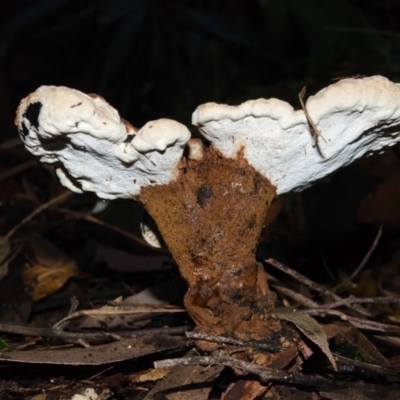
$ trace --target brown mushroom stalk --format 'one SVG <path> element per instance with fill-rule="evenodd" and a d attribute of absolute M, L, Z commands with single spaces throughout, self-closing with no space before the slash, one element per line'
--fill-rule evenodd
<path fill-rule="evenodd" d="M 268 340 L 274 332 L 279 330 L 279 321 L 272 315 L 275 302 L 275 294 L 269 290 L 264 269 L 255 259 L 255 251 L 269 205 L 276 195 L 275 189 L 267 179 L 260 174 L 243 158 L 233 160 L 227 159 L 211 148 L 207 148 L 201 161 L 187 160 L 178 179 L 168 185 L 144 187 L 138 198 L 156 222 L 161 234 L 179 267 L 181 274 L 187 282 L 189 287 L 185 297 L 185 307 L 200 329 L 205 332 L 220 335 L 232 335 L 243 340 Z"/>

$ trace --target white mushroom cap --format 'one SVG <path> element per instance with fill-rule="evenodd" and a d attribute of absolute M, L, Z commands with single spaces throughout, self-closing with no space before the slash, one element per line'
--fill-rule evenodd
<path fill-rule="evenodd" d="M 204 158 L 205 149 L 204 145 L 201 139 L 195 138 L 193 138 L 188 141 L 187 145 L 188 149 L 188 159 L 196 161 L 200 161 Z"/>
<path fill-rule="evenodd" d="M 248 101 L 238 106 L 232 106 L 210 103 L 200 105 L 193 114 L 192 121 L 215 148 L 228 158 L 234 158 L 241 150 L 250 164 L 276 186 L 278 195 L 294 190 L 302 190 L 323 177 L 369 152 L 393 145 L 400 140 L 400 86 L 380 76 L 361 79 L 345 79 L 327 87 L 308 99 L 306 106 L 309 115 L 323 137 L 318 138 L 318 145 L 322 155 L 315 146 L 314 134 L 310 128 L 303 110 L 296 111 L 287 103 L 273 98 Z"/>
<path fill-rule="evenodd" d="M 190 133 L 185 126 L 176 121 L 167 119 L 159 119 L 159 120 L 147 122 L 139 131 L 133 139 L 131 143 L 136 150 L 143 153 L 156 150 L 162 152 L 166 150 L 171 145 L 177 144 L 181 147 L 185 145 L 190 139 Z"/>
<path fill-rule="evenodd" d="M 184 146 L 190 138 L 190 132 L 185 126 L 175 121 L 164 119 L 147 123 L 137 134 L 131 125 L 120 118 L 118 112 L 99 96 L 84 94 L 76 90 L 64 87 L 43 86 L 22 101 L 17 111 L 16 123 L 22 138 L 28 150 L 41 157 L 41 161 L 49 163 L 62 163 L 56 171 L 61 181 L 68 188 L 77 192 L 88 191 L 95 192 L 101 198 L 108 199 L 132 197 L 139 194 L 141 187 L 169 183 L 178 175 L 178 164 L 182 157 Z"/>

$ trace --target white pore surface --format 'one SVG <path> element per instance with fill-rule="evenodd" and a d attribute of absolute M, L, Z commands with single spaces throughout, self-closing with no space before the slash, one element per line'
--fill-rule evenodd
<path fill-rule="evenodd" d="M 192 117 L 192 121 L 215 148 L 228 158 L 234 158 L 241 149 L 249 163 L 276 186 L 278 195 L 294 190 L 300 191 L 323 177 L 369 152 L 393 145 L 400 140 L 400 86 L 380 76 L 361 79 L 345 79 L 327 87 L 308 99 L 306 106 L 308 113 L 325 140 L 320 137 L 318 143 L 322 156 L 317 149 L 303 110 L 294 111 L 288 103 L 273 98 L 247 101 L 238 106 L 232 106 L 209 103 L 198 106 Z"/>
<path fill-rule="evenodd" d="M 59 164 L 56 171 L 63 185 L 76 192 L 89 191 L 94 192 L 103 199 L 126 198 L 138 195 L 142 187 L 150 185 L 167 184 L 177 176 L 177 165 L 182 157 L 184 146 L 190 138 L 190 133 L 186 127 L 175 121 L 163 119 L 147 123 L 136 135 L 132 135 L 132 129 L 126 126 L 116 110 L 99 96 L 94 97 L 66 87 L 43 86 L 22 101 L 17 111 L 16 121 L 21 137 L 29 151 L 40 157 L 43 162 Z"/>

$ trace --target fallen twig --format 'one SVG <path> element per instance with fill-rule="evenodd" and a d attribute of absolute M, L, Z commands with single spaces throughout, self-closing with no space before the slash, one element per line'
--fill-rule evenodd
<path fill-rule="evenodd" d="M 340 301 L 344 299 L 338 295 L 330 290 L 318 284 L 296 271 L 291 269 L 278 261 L 271 258 L 264 261 L 290 276 L 296 280 L 302 283 L 306 286 L 336 301 Z M 363 316 L 372 317 L 371 313 L 363 308 L 357 304 L 347 304 L 346 306 L 357 312 Z"/>
<path fill-rule="evenodd" d="M 201 357 L 197 356 L 177 359 L 169 359 L 154 362 L 155 368 L 164 368 L 189 365 L 223 365 L 249 373 L 257 375 L 261 381 L 265 383 L 274 382 L 278 382 L 293 385 L 301 385 L 316 388 L 319 390 L 336 390 L 340 388 L 359 388 L 372 387 L 375 385 L 369 385 L 364 382 L 351 382 L 327 379 L 317 375 L 307 375 L 299 373 L 291 373 L 276 369 L 265 367 L 245 361 L 236 359 L 226 355 L 222 352 L 214 352 L 212 356 L 208 357 L 207 356 Z"/>
<path fill-rule="evenodd" d="M 149 245 L 145 240 L 118 227 L 110 224 L 99 219 L 89 214 L 82 213 L 67 209 L 61 208 L 58 211 L 71 216 L 77 219 L 84 220 L 91 223 L 96 224 L 119 234 L 126 237 L 132 241 L 146 247 L 150 248 L 156 252 L 160 252 L 165 253 L 166 251 L 162 249 L 155 248 Z"/>
<path fill-rule="evenodd" d="M 246 347 L 252 347 L 257 349 L 262 350 L 273 352 L 279 352 L 282 348 L 281 344 L 265 343 L 257 342 L 253 341 L 247 342 L 242 341 L 231 338 L 195 332 L 190 331 L 185 333 L 188 338 L 192 339 L 208 341 L 224 344 L 229 344 L 237 346 Z"/>
<path fill-rule="evenodd" d="M 304 86 L 298 95 L 300 103 L 309 125 L 313 131 L 313 136 L 314 144 L 316 147 L 321 157 L 325 158 L 320 147 L 318 142 L 318 138 L 321 137 L 324 142 L 326 143 L 326 141 L 317 127 L 311 118 L 305 105 L 304 100 L 305 95 L 306 91 L 306 87 Z"/>
<path fill-rule="evenodd" d="M 372 304 L 370 303 L 377 304 L 377 303 L 381 304 L 400 303 L 400 297 L 381 297 L 361 298 L 357 298 L 353 296 L 350 296 L 346 298 L 335 302 L 322 305 L 315 307 L 314 309 L 323 311 L 324 310 L 329 310 L 343 306 L 346 306 L 352 304 L 367 304 L 365 303 Z"/>
<path fill-rule="evenodd" d="M 278 282 L 270 279 L 269 281 L 271 286 L 275 291 L 284 295 L 301 305 L 310 308 L 315 308 L 320 307 L 318 303 L 308 298 L 300 293 L 293 290 L 282 285 Z"/>
<path fill-rule="evenodd" d="M 361 271 L 365 266 L 370 258 L 371 255 L 375 249 L 382 235 L 383 226 L 381 224 L 373 242 L 371 246 L 363 258 L 358 266 L 353 272 L 350 276 L 333 288 L 332 287 L 332 291 L 335 291 L 346 284 L 352 281 Z"/>
<path fill-rule="evenodd" d="M 329 266 L 321 250 L 321 254 L 322 264 L 329 275 L 333 281 L 338 283 L 339 281 L 339 280 L 333 272 L 331 268 Z"/>
<path fill-rule="evenodd" d="M 6 239 L 10 239 L 15 233 L 18 229 L 35 217 L 37 215 L 43 211 L 58 203 L 59 203 L 65 200 L 72 195 L 72 192 L 68 191 L 66 191 L 43 204 L 23 219 L 6 234 L 5 237 Z"/>
<path fill-rule="evenodd" d="M 336 310 L 312 309 L 307 310 L 299 310 L 299 312 L 305 313 L 311 315 L 331 315 L 339 317 L 342 321 L 347 321 L 355 327 L 359 329 L 380 332 L 400 334 L 400 326 L 373 321 L 363 318 L 356 317 L 348 315 L 343 312 Z"/>

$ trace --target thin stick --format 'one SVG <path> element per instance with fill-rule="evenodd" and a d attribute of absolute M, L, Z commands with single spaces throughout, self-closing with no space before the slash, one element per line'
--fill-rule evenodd
<path fill-rule="evenodd" d="M 400 326 L 396 325 L 377 322 L 362 318 L 350 316 L 338 310 L 329 310 L 313 309 L 308 310 L 298 310 L 300 312 L 311 315 L 331 315 L 339 317 L 342 321 L 347 321 L 355 327 L 359 329 L 371 331 L 389 333 L 400 334 Z"/>
<path fill-rule="evenodd" d="M 396 297 L 382 297 L 362 298 L 358 298 L 351 296 L 336 302 L 330 303 L 313 308 L 321 311 L 325 310 L 329 310 L 343 306 L 346 306 L 352 304 L 367 304 L 365 303 L 372 304 L 383 304 L 400 303 L 400 298 Z"/>
<path fill-rule="evenodd" d="M 335 293 L 328 289 L 312 281 L 298 272 L 291 269 L 278 261 L 271 258 L 264 261 L 285 273 L 306 286 L 326 296 L 331 298 L 337 302 L 343 299 Z M 357 304 L 348 305 L 346 306 L 350 308 L 364 316 L 372 317 L 371 313 L 366 310 Z"/>
<path fill-rule="evenodd" d="M 79 305 L 79 301 L 77 297 L 75 296 L 74 296 L 70 298 L 70 308 L 68 312 L 68 315 L 73 314 L 78 309 Z M 65 321 L 65 322 L 61 324 L 55 328 L 53 329 L 62 330 L 68 325 L 69 321 Z"/>
<path fill-rule="evenodd" d="M 342 299 L 342 298 L 328 289 L 322 286 L 313 281 L 296 271 L 288 267 L 282 263 L 274 259 L 270 258 L 265 260 L 264 261 L 290 276 L 299 282 L 303 283 L 306 286 L 318 292 L 333 298 L 338 301 Z"/>
<path fill-rule="evenodd" d="M 306 91 L 306 87 L 304 86 L 298 95 L 301 106 L 306 117 L 308 123 L 313 132 L 312 136 L 314 141 L 314 145 L 315 145 L 321 157 L 325 158 L 319 145 L 318 140 L 320 137 L 326 144 L 326 141 L 317 127 L 311 118 L 305 105 L 304 100 L 305 95 Z"/>
<path fill-rule="evenodd" d="M 308 298 L 300 293 L 283 286 L 281 284 L 274 282 L 270 282 L 271 287 L 276 291 L 293 300 L 299 304 L 306 307 L 311 308 L 315 308 L 319 307 L 319 304 Z"/>
<path fill-rule="evenodd" d="M 21 227 L 43 211 L 58 203 L 59 203 L 65 200 L 72 195 L 72 192 L 68 191 L 64 192 L 45 203 L 36 209 L 30 214 L 21 221 L 8 232 L 5 236 L 6 239 L 10 239 L 20 227 Z"/>
<path fill-rule="evenodd" d="M 383 227 L 381 224 L 373 242 L 371 246 L 363 258 L 358 266 L 349 277 L 342 282 L 336 286 L 331 290 L 335 291 L 339 288 L 352 281 L 361 271 L 365 266 L 369 260 L 372 254 L 376 248 L 382 235 Z"/>
<path fill-rule="evenodd" d="M 290 373 L 286 371 L 265 367 L 249 362 L 232 358 L 226 355 L 222 352 L 215 352 L 212 356 L 196 357 L 198 356 L 176 359 L 172 359 L 162 360 L 154 362 L 155 368 L 166 368 L 178 366 L 195 365 L 223 365 L 249 373 L 257 375 L 263 383 L 278 382 L 293 385 L 300 385 L 328 390 L 336 390 L 340 388 L 361 388 L 365 389 L 369 385 L 364 382 L 351 382 L 327 379 L 317 375 L 306 375 L 299 373 Z"/>
<path fill-rule="evenodd" d="M 338 283 L 339 281 L 338 279 L 333 272 L 329 266 L 325 258 L 323 252 L 322 254 L 322 250 L 320 253 L 322 261 L 322 263 L 325 269 L 334 282 Z"/>
<path fill-rule="evenodd" d="M 128 232 L 113 225 L 107 223 L 91 215 L 78 212 L 62 208 L 57 210 L 58 211 L 72 216 L 77 219 L 84 220 L 91 223 L 96 224 L 103 227 L 115 232 L 121 235 L 126 237 L 132 241 L 146 247 L 150 248 L 155 251 L 165 253 L 166 251 L 162 249 L 155 248 L 151 246 L 144 240 Z"/>
<path fill-rule="evenodd" d="M 83 380 L 81 380 L 81 382 L 93 384 L 92 380 L 105 373 L 115 368 L 115 366 L 111 366 L 94 375 L 87 379 Z M 89 397 L 90 399 L 90 396 Z"/>
<path fill-rule="evenodd" d="M 242 347 L 251 347 L 272 352 L 279 352 L 283 346 L 270 343 L 264 343 L 251 341 L 247 342 L 242 341 L 231 338 L 220 336 L 206 334 L 198 332 L 185 332 L 186 336 L 191 339 L 208 341 L 225 344 L 229 344 Z"/>

